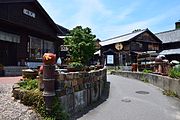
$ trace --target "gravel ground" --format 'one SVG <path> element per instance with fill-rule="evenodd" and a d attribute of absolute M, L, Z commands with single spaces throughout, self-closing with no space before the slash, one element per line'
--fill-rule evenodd
<path fill-rule="evenodd" d="M 1 83 L 0 81 L 0 120 L 40 120 L 37 114 L 38 113 L 36 113 L 32 110 L 33 109 L 20 103 L 18 103 L 20 102 L 13 99 L 15 98 L 11 97 L 12 95 L 12 89 L 13 83 Z"/>

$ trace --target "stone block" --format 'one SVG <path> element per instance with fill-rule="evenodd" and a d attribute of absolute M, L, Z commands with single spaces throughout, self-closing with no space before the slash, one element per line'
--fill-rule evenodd
<path fill-rule="evenodd" d="M 60 97 L 59 97 L 61 104 L 64 109 L 64 110 L 68 112 L 68 105 L 67 96 L 65 95 Z"/>
<path fill-rule="evenodd" d="M 75 77 L 73 77 L 73 73 L 69 73 L 67 74 L 66 75 L 66 80 L 71 80 Z"/>
<path fill-rule="evenodd" d="M 66 95 L 73 94 L 74 90 L 74 88 L 73 87 L 69 87 L 67 88 L 66 89 Z"/>
<path fill-rule="evenodd" d="M 83 83 L 83 78 L 79 78 L 78 80 L 77 78 L 77 83 L 78 85 L 82 85 Z"/>
<path fill-rule="evenodd" d="M 90 105 L 91 103 L 91 89 L 89 87 L 87 90 L 87 105 Z"/>
<path fill-rule="evenodd" d="M 74 104 L 75 103 L 74 107 L 75 109 L 74 108 L 75 112 L 76 112 L 82 109 L 87 106 L 87 90 L 81 90 L 83 91 L 75 92 L 74 95 L 74 102 L 75 100 Z"/>
<path fill-rule="evenodd" d="M 101 80 L 99 82 L 99 96 L 102 96 L 102 94 L 104 87 L 104 82 L 105 81 Z"/>
<path fill-rule="evenodd" d="M 78 81 L 75 79 L 76 80 L 72 80 L 72 86 L 74 86 L 78 85 Z"/>
<path fill-rule="evenodd" d="M 66 80 L 65 77 L 66 79 L 65 74 L 60 73 L 58 77 L 58 80 Z"/>
<path fill-rule="evenodd" d="M 98 100 L 99 96 L 99 83 L 97 81 L 95 84 L 94 82 L 91 88 L 91 100 L 92 102 L 96 102 Z"/>
<path fill-rule="evenodd" d="M 79 75 L 79 73 L 74 73 L 73 75 L 73 79 L 77 79 L 80 78 Z"/>
<path fill-rule="evenodd" d="M 69 112 L 75 111 L 74 110 L 74 94 L 71 94 L 67 95 L 67 102 L 68 104 L 67 103 L 68 111 Z"/>

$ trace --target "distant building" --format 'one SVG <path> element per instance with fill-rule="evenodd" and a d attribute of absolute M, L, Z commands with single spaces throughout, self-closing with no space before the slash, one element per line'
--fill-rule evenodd
<path fill-rule="evenodd" d="M 161 51 L 160 54 L 165 55 L 167 59 L 171 61 L 172 60 L 179 60 L 180 62 L 180 21 L 178 22 L 176 22 L 175 26 L 176 26 L 174 30 L 170 30 L 168 31 L 162 32 L 155 34 L 163 43 L 162 47 L 163 49 L 162 53 Z"/>
<path fill-rule="evenodd" d="M 13 66 L 24 65 L 27 63 L 30 67 L 37 66 L 39 61 L 40 63 L 42 60 L 42 55 L 46 52 L 50 52 L 54 53 L 58 55 L 60 47 L 60 46 L 63 42 L 63 40 L 62 39 L 57 37 L 58 36 L 63 36 L 67 33 L 67 29 L 54 23 L 54 22 L 43 8 L 38 2 L 37 0 L 0 0 L 0 64 L 2 64 L 5 66 Z"/>
<path fill-rule="evenodd" d="M 131 65 L 132 63 L 136 63 L 140 61 L 137 61 L 138 55 L 145 53 L 156 53 L 160 51 L 162 43 L 160 39 L 155 36 L 150 30 L 146 29 L 143 30 L 140 30 L 134 31 L 131 33 L 108 39 L 101 42 L 100 41 L 101 48 L 101 52 L 102 60 L 101 62 L 105 64 L 110 66 L 119 65 Z M 151 61 L 151 57 L 150 56 L 146 56 L 148 57 L 144 59 L 145 63 L 147 61 Z"/>

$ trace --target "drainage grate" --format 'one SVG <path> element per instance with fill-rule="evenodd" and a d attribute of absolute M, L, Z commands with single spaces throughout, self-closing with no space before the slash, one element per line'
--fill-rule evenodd
<path fill-rule="evenodd" d="M 136 91 L 136 93 L 141 94 L 151 94 L 149 92 L 145 91 Z"/>
<path fill-rule="evenodd" d="M 128 103 L 129 102 L 131 102 L 131 100 L 127 98 L 124 98 L 120 101 Z"/>

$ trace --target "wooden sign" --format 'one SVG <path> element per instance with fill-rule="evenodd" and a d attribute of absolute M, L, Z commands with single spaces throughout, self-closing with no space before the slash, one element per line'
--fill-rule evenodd
<path fill-rule="evenodd" d="M 117 50 L 122 50 L 123 48 L 123 47 L 122 43 L 117 43 L 116 42 L 115 47 Z"/>

